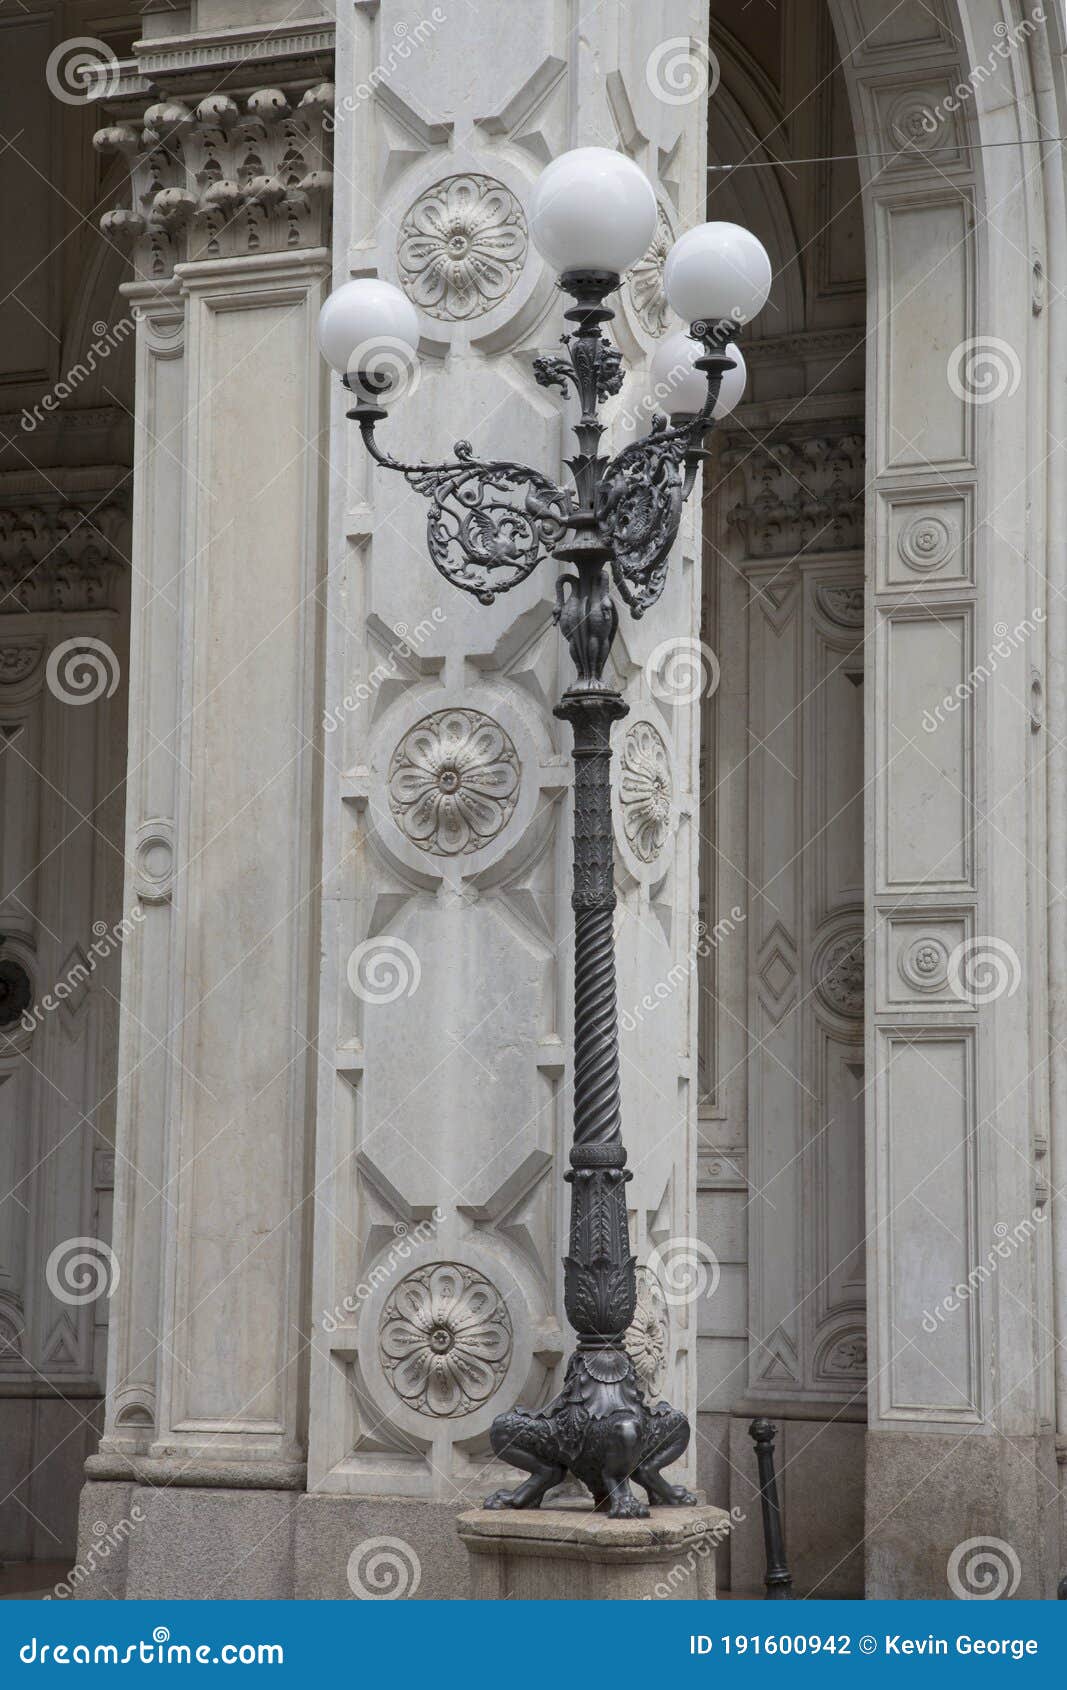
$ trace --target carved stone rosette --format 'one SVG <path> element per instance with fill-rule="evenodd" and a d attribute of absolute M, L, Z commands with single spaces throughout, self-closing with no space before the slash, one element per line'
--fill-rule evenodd
<path fill-rule="evenodd" d="M 486 175 L 474 173 L 447 177 L 422 193 L 404 217 L 399 234 L 397 258 L 399 283 L 418 307 L 431 317 L 448 321 L 468 320 L 488 313 L 510 293 L 522 272 L 528 245 L 525 218 L 520 203 L 504 184 Z"/>
<path fill-rule="evenodd" d="M 668 750 L 662 736 L 650 722 L 640 721 L 631 727 L 624 739 L 621 759 L 620 800 L 625 837 L 637 858 L 649 865 L 661 855 L 670 832 L 673 798 L 673 778 Z"/>
<path fill-rule="evenodd" d="M 473 1412 L 494 1393 L 505 1376 L 512 1352 L 513 1336 L 510 1316 L 499 1292 L 482 1274 L 463 1264 L 448 1262 L 420 1267 L 404 1277 L 383 1308 L 379 1324 L 379 1352 L 384 1373 L 399 1396 L 412 1410 L 432 1418 L 456 1418 Z"/>
<path fill-rule="evenodd" d="M 631 307 L 642 327 L 652 337 L 662 336 L 666 331 L 670 317 L 670 311 L 663 288 L 663 279 L 666 257 L 675 240 L 662 205 L 658 208 L 657 225 L 651 244 L 643 257 L 634 265 L 627 278 L 627 290 Z"/>
<path fill-rule="evenodd" d="M 406 733 L 392 756 L 389 774 L 389 801 L 394 820 L 413 845 L 434 856 L 451 857 L 470 854 L 490 843 L 506 827 L 518 800 L 520 784 L 519 758 L 512 740 L 500 725 L 481 712 L 470 709 L 449 709 L 425 717 Z"/>

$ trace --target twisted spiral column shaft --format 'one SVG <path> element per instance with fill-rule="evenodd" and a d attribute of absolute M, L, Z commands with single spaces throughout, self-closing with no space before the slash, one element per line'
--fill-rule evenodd
<path fill-rule="evenodd" d="M 574 1150 L 617 1146 L 621 1166 L 621 1111 L 613 918 L 616 903 L 610 785 L 610 735 L 613 722 L 628 712 L 617 692 L 606 687 L 568 691 L 555 713 L 570 722 L 574 737 L 574 851 L 572 904 L 575 914 Z"/>

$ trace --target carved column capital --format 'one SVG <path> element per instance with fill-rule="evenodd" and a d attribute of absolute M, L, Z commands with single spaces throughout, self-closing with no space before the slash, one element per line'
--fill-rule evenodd
<path fill-rule="evenodd" d="M 332 188 L 330 141 L 334 88 L 325 81 L 299 93 L 269 86 L 246 94 L 211 93 L 199 101 L 176 98 L 154 101 L 139 116 L 107 125 L 94 134 L 94 144 L 101 152 L 122 154 L 129 169 L 129 206 L 110 209 L 101 220 L 102 231 L 114 240 L 130 244 L 137 275 L 157 282 L 171 276 L 177 262 L 264 254 L 327 246 Z"/>

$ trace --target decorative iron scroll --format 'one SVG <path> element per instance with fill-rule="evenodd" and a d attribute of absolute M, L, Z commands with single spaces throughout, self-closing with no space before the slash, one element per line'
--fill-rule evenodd
<path fill-rule="evenodd" d="M 672 429 L 663 415 L 654 416 L 649 435 L 625 448 L 604 469 L 597 492 L 598 527 L 611 548 L 611 568 L 615 585 L 636 620 L 661 596 L 666 581 L 669 555 L 677 535 L 687 488 L 687 464 L 694 447 L 693 429 Z"/>
<path fill-rule="evenodd" d="M 368 439 L 373 454 L 384 466 L 401 471 L 411 486 L 431 501 L 427 519 L 428 550 L 435 567 L 451 584 L 474 595 L 485 605 L 523 581 L 561 543 L 574 507 L 572 496 L 533 469 L 505 461 L 486 463 L 475 460 L 470 442 L 460 441 L 453 446 L 457 461 L 440 465 L 405 465 L 378 451 Z"/>

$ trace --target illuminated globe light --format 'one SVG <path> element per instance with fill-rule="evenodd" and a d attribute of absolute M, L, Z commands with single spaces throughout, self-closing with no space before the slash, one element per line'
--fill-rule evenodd
<path fill-rule="evenodd" d="M 374 378 L 376 385 L 368 390 L 382 403 L 394 398 L 411 386 L 416 369 L 420 329 L 418 313 L 409 299 L 396 286 L 376 278 L 361 278 L 344 283 L 328 296 L 321 309 L 317 326 L 318 345 L 325 360 L 356 387 L 359 377 Z M 386 383 L 379 393 L 377 384 Z"/>
<path fill-rule="evenodd" d="M 652 394 L 659 407 L 671 416 L 695 416 L 702 411 L 707 399 L 707 376 L 705 371 L 696 368 L 696 360 L 704 355 L 704 348 L 686 333 L 676 332 L 660 342 L 650 362 Z M 734 367 L 724 372 L 713 414 L 714 420 L 720 420 L 732 412 L 743 395 L 747 379 L 746 366 L 741 353 L 735 345 L 729 344 L 724 349 L 724 355 L 733 359 Z"/>
<path fill-rule="evenodd" d="M 697 226 L 681 236 L 668 253 L 664 270 L 664 289 L 671 308 L 686 322 L 731 320 L 740 326 L 753 318 L 767 302 L 773 277 L 769 257 L 759 240 L 746 229 L 730 222 L 710 222 Z"/>
<path fill-rule="evenodd" d="M 532 242 L 546 262 L 558 272 L 595 271 L 621 274 L 644 255 L 652 241 L 657 221 L 657 201 L 650 183 L 638 166 L 626 156 L 603 147 L 581 147 L 562 154 L 544 169 L 533 188 L 528 219 Z"/>

